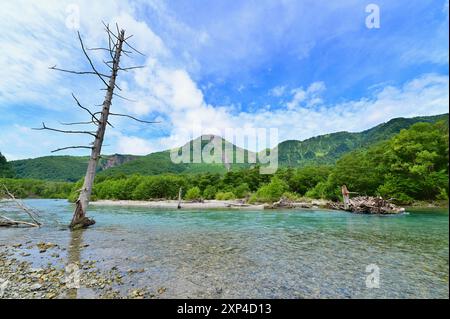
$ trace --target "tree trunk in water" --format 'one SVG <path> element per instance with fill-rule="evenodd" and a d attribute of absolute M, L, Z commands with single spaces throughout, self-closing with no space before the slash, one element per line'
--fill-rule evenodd
<path fill-rule="evenodd" d="M 177 208 L 180 209 L 181 209 L 181 204 L 182 192 L 182 188 L 180 187 L 179 191 L 178 200 L 178 204 Z"/>
<path fill-rule="evenodd" d="M 349 201 L 350 203 L 349 195 L 343 195 L 344 210 L 345 209 L 346 211 L 349 207 Z"/>
<path fill-rule="evenodd" d="M 100 119 L 98 124 L 98 128 L 92 150 L 82 189 L 76 202 L 76 206 L 70 226 L 71 229 L 84 228 L 94 224 L 95 221 L 85 216 L 90 199 L 98 162 L 100 158 L 102 145 L 104 138 L 107 123 L 113 96 L 117 74 L 119 70 L 119 65 L 123 42 L 124 42 L 125 32 L 122 30 L 119 35 L 117 43 L 113 62 L 112 71 L 103 106 Z"/>

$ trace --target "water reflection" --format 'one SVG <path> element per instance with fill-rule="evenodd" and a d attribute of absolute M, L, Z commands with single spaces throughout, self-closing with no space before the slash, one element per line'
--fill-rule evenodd
<path fill-rule="evenodd" d="M 67 297 L 71 299 L 76 299 L 78 296 L 78 291 L 80 287 L 79 276 L 79 270 L 81 266 L 81 250 L 83 238 L 83 234 L 85 230 L 81 229 L 80 230 L 70 231 L 70 241 L 68 249 L 66 268 L 66 284 L 69 288 L 67 293 Z"/>

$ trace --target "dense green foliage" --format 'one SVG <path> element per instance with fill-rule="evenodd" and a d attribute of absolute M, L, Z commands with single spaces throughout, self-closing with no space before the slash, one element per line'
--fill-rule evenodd
<path fill-rule="evenodd" d="M 196 200 L 201 199 L 202 196 L 199 187 L 196 186 L 191 188 L 186 192 L 185 199 L 190 200 Z"/>
<path fill-rule="evenodd" d="M 251 192 L 255 192 L 262 184 L 270 182 L 270 176 L 259 174 L 259 166 L 254 168 L 237 171 L 231 171 L 225 174 L 214 173 L 192 174 L 170 174 L 146 176 L 136 174 L 129 176 L 124 174 L 120 174 L 113 176 L 108 176 L 100 175 L 96 177 L 92 195 L 94 199 L 146 200 L 153 199 L 177 199 L 180 187 L 184 190 L 184 198 L 189 199 L 214 199 L 218 193 L 227 194 L 223 196 L 229 197 L 231 192 L 233 198 L 237 197 L 245 197 Z M 74 185 L 70 199 L 75 200 L 77 195 L 76 191 L 82 187 L 82 179 Z M 186 190 L 191 191 L 188 195 Z"/>
<path fill-rule="evenodd" d="M 306 189 L 302 187 L 297 188 L 297 185 L 308 185 L 313 188 L 318 183 L 326 180 L 329 167 L 308 167 L 296 169 L 288 168 L 280 168 L 275 176 L 261 175 L 257 166 L 253 168 L 236 171 L 231 171 L 224 174 L 215 173 L 191 174 L 169 174 L 149 176 L 135 175 L 128 176 L 124 174 L 113 176 L 98 176 L 95 181 L 92 196 L 93 200 L 104 199 L 133 200 L 168 199 L 177 199 L 180 187 L 184 190 L 183 198 L 188 200 L 205 199 L 212 199 L 223 200 L 239 198 L 248 198 L 252 194 L 257 194 L 252 199 L 263 202 L 276 200 L 287 191 L 303 195 Z M 74 185 L 70 198 L 73 202 L 77 196 L 76 190 L 80 189 L 82 185 L 82 179 Z"/>
<path fill-rule="evenodd" d="M 332 165 L 346 153 L 362 148 L 368 147 L 381 141 L 387 140 L 404 129 L 418 122 L 427 122 L 434 123 L 440 120 L 448 121 L 448 114 L 438 116 L 420 117 L 407 119 L 403 118 L 397 118 L 368 130 L 359 133 L 339 132 L 316 137 L 303 141 L 287 141 L 280 143 L 278 147 L 279 163 L 280 167 L 299 167 L 323 165 Z M 224 174 L 228 171 L 223 164 L 194 163 L 190 164 L 176 164 L 171 161 L 169 151 L 163 151 L 139 157 L 125 155 L 103 156 L 98 167 L 98 175 L 113 177 L 121 174 L 130 175 L 138 174 L 143 175 L 178 174 L 190 174 L 215 173 Z M 12 161 L 11 164 L 18 178 L 32 178 L 59 181 L 76 181 L 84 176 L 89 157 L 57 156 L 46 157 L 26 160 Z M 231 171 L 237 171 L 250 168 L 250 164 L 231 164 Z M 191 154 L 193 149 L 193 140 L 188 144 Z M 233 160 L 236 156 L 236 147 L 233 145 Z M 250 152 L 243 150 L 247 159 Z M 231 144 L 223 140 L 222 145 Z M 200 145 L 204 146 L 207 141 L 202 141 Z M 305 192 L 304 186 L 300 192 Z M 252 191 L 252 185 L 248 184 Z M 306 188 L 310 188 L 310 184 Z"/>
<path fill-rule="evenodd" d="M 184 199 L 220 199 L 249 198 L 251 202 L 272 202 L 284 197 L 295 199 L 302 196 L 315 198 L 340 199 L 340 186 L 346 184 L 350 190 L 362 195 L 380 195 L 386 198 L 393 198 L 402 203 L 407 203 L 414 199 L 425 200 L 444 199 L 448 198 L 448 122 L 440 122 L 435 124 L 427 123 L 416 123 L 411 128 L 403 130 L 388 141 L 381 142 L 370 147 L 356 150 L 341 157 L 335 165 L 306 166 L 297 168 L 281 167 L 274 176 L 260 174 L 259 167 L 231 171 L 224 174 L 214 173 L 190 174 L 168 174 L 152 176 L 118 174 L 114 176 L 101 175 L 97 177 L 93 193 L 94 199 L 126 199 L 143 200 L 164 198 L 176 200 L 180 186 L 187 191 L 184 195 Z M 74 189 L 82 187 L 80 181 Z"/>
<path fill-rule="evenodd" d="M 64 181 L 75 182 L 85 175 L 89 157 L 61 156 L 49 156 L 32 159 L 20 160 L 10 162 L 17 178 L 26 178 L 47 180 L 54 181 Z M 117 155 L 105 156 L 102 157 L 98 166 L 98 172 L 124 163 L 137 157 L 136 156 L 124 155 Z"/>
<path fill-rule="evenodd" d="M 7 187 L 7 188 L 15 197 L 20 198 L 68 198 L 73 188 L 73 183 L 63 182 L 55 182 L 38 180 L 26 179 L 18 179 L 0 178 L 0 184 L 3 188 L 3 185 Z"/>
<path fill-rule="evenodd" d="M 217 200 L 232 200 L 236 198 L 236 195 L 232 192 L 217 192 L 215 198 Z"/>
<path fill-rule="evenodd" d="M 73 182 L 78 180 L 85 174 L 89 157 L 59 156 L 49 156 L 47 157 L 43 157 L 32 159 L 12 161 L 11 163 L 18 178 L 43 179 L 57 181 L 71 181 Z"/>
<path fill-rule="evenodd" d="M 251 197 L 250 202 L 274 202 L 280 199 L 281 197 L 289 188 L 288 184 L 277 176 L 276 176 L 271 179 L 270 183 L 266 184 L 259 188 L 255 194 Z"/>
<path fill-rule="evenodd" d="M 402 203 L 408 203 L 414 199 L 419 200 L 448 199 L 448 165 L 449 157 L 448 140 L 449 136 L 448 127 L 448 122 L 439 122 L 435 124 L 425 123 L 417 123 L 407 130 L 403 130 L 389 141 L 383 142 L 364 150 L 356 151 L 343 156 L 337 163 L 329 177 L 307 193 L 310 197 L 338 198 L 340 185 L 345 184 L 352 190 L 360 194 L 375 195 L 380 195 L 386 198 L 392 198 Z"/>
<path fill-rule="evenodd" d="M 10 178 L 14 177 L 14 172 L 10 164 L 2 154 L 0 151 L 0 178 Z"/>

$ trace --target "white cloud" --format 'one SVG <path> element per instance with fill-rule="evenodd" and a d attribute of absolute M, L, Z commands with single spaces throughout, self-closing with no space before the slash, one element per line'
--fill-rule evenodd
<path fill-rule="evenodd" d="M 276 97 L 282 97 L 286 90 L 286 86 L 276 86 L 269 91 L 269 95 Z"/>
<path fill-rule="evenodd" d="M 410 81 L 399 87 L 387 86 L 377 92 L 373 96 L 331 105 L 320 105 L 313 108 L 306 106 L 293 109 L 280 109 L 270 112 L 261 112 L 257 114 L 241 114 L 235 121 L 240 122 L 252 122 L 256 126 L 273 127 L 279 127 L 280 140 L 295 139 L 301 140 L 317 135 L 340 131 L 361 131 L 372 127 L 396 117 L 409 117 L 439 114 L 448 112 L 449 94 L 448 88 L 449 82 L 448 77 L 434 74 L 427 74 Z M 317 86 L 318 91 L 322 90 L 322 86 Z"/>
<path fill-rule="evenodd" d="M 302 88 L 296 88 L 291 91 L 293 95 L 292 100 L 287 103 L 287 108 L 290 110 L 297 108 L 301 105 L 302 102 L 305 106 L 310 107 L 320 104 L 322 100 L 319 96 L 326 88 L 324 82 L 314 82 L 305 90 Z"/>
<path fill-rule="evenodd" d="M 154 150 L 151 145 L 149 141 L 138 137 L 130 136 L 119 136 L 117 143 L 117 151 L 122 154 L 142 155 L 146 155 L 153 152 Z"/>

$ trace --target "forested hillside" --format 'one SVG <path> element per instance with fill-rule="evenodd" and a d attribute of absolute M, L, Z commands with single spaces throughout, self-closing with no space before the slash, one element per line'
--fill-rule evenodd
<path fill-rule="evenodd" d="M 10 162 L 13 170 L 17 178 L 26 178 L 47 180 L 54 181 L 76 181 L 85 175 L 88 161 L 89 159 L 86 155 L 85 157 L 69 156 L 49 156 L 32 159 L 20 160 Z M 117 155 L 103 156 L 100 160 L 98 171 L 111 168 L 137 158 L 137 156 L 125 155 Z"/>
<path fill-rule="evenodd" d="M 437 123 L 416 123 L 411 128 L 403 130 L 389 140 L 381 142 L 366 149 L 356 150 L 344 156 L 334 165 L 319 165 L 294 168 L 288 167 L 280 168 L 274 176 L 260 174 L 258 167 L 233 171 L 223 174 L 214 173 L 192 174 L 166 174 L 155 176 L 130 175 L 102 176 L 97 177 L 93 193 L 94 199 L 121 199 L 144 200 L 159 198 L 177 198 L 180 186 L 184 189 L 185 199 L 228 199 L 249 197 L 249 202 L 274 202 L 282 196 L 293 199 L 303 196 L 311 198 L 340 199 L 340 186 L 346 184 L 351 191 L 363 195 L 379 195 L 399 203 L 409 203 L 415 200 L 447 200 L 449 191 L 448 180 L 448 162 L 449 158 L 448 139 L 448 122 L 442 121 Z M 81 180 L 73 189 L 81 188 Z M 72 199 L 76 198 L 76 193 L 72 193 Z"/>
<path fill-rule="evenodd" d="M 296 167 L 314 164 L 332 164 L 344 154 L 356 149 L 369 146 L 378 142 L 386 140 L 398 133 L 403 129 L 407 128 L 416 123 L 421 122 L 425 122 L 434 123 L 438 121 L 443 121 L 448 123 L 448 114 L 434 116 L 409 118 L 398 118 L 394 119 L 370 129 L 359 133 L 340 132 L 314 137 L 304 141 L 286 141 L 279 144 L 279 165 Z"/>
<path fill-rule="evenodd" d="M 13 177 L 14 175 L 14 173 L 10 164 L 11 163 L 8 163 L 6 159 L 2 154 L 0 151 L 0 178 L 6 177 L 5 178 Z"/>
<path fill-rule="evenodd" d="M 210 135 L 206 135 L 198 138 L 187 143 L 181 148 L 189 149 L 189 157 L 192 163 L 174 163 L 170 157 L 170 151 L 156 152 L 108 170 L 103 171 L 100 175 L 107 175 L 128 174 L 155 175 L 166 173 L 217 173 L 223 174 L 229 170 L 241 169 L 250 167 L 252 165 L 241 163 L 231 163 L 227 164 L 217 163 L 193 163 L 193 152 L 195 143 L 198 142 L 202 151 L 204 147 L 214 137 Z M 222 145 L 223 149 L 227 148 L 233 151 L 229 158 L 225 158 L 225 152 L 220 160 L 226 163 L 231 162 L 235 162 L 236 156 L 236 152 L 242 152 L 246 163 L 249 155 L 256 157 L 255 153 L 243 149 L 236 146 L 222 138 L 216 137 Z"/>
<path fill-rule="evenodd" d="M 355 150 L 369 147 L 382 141 L 386 141 L 402 130 L 418 122 L 435 123 L 440 120 L 448 125 L 448 114 L 434 116 L 410 118 L 397 118 L 360 133 L 341 132 L 333 133 L 315 137 L 302 141 L 291 140 L 280 143 L 278 149 L 279 167 L 301 167 L 315 165 L 332 165 L 345 154 Z M 154 175 L 169 173 L 183 173 L 188 174 L 203 173 L 207 172 L 225 174 L 229 169 L 238 170 L 251 167 L 251 164 L 232 164 L 228 165 L 220 164 L 195 163 L 189 164 L 176 164 L 171 161 L 170 151 L 162 151 L 143 156 L 120 155 L 104 156 L 101 160 L 98 170 L 100 176 L 127 175 L 133 174 Z M 11 165 L 15 176 L 19 178 L 31 178 L 58 181 L 76 181 L 84 176 L 88 157 L 63 156 L 51 156 L 40 158 L 16 161 L 12 161 Z M 236 147 L 222 139 L 223 146 L 227 143 L 234 147 L 233 158 L 226 159 L 231 162 L 235 159 Z M 246 154 L 245 160 L 250 152 L 240 149 Z M 192 140 L 189 148 L 192 153 Z M 202 141 L 203 147 L 208 141 Z"/>

